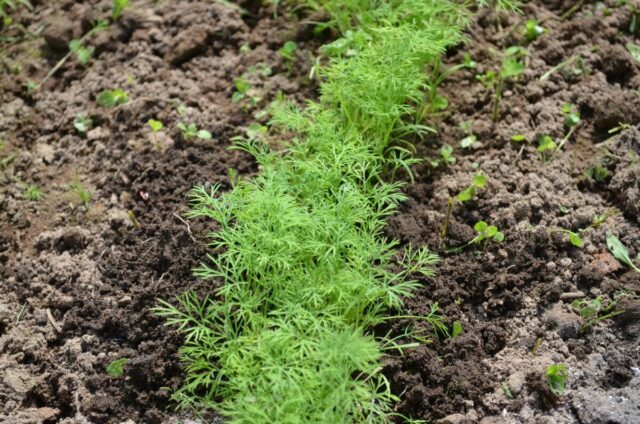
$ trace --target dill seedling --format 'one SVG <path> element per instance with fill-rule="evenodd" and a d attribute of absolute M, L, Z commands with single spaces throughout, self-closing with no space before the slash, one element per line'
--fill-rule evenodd
<path fill-rule="evenodd" d="M 24 192 L 27 199 L 31 201 L 36 202 L 42 199 L 44 195 L 44 194 L 38 185 L 31 185 L 27 187 L 26 187 Z"/>
<path fill-rule="evenodd" d="M 497 122 L 499 115 L 501 101 L 505 83 L 511 80 L 516 80 L 523 73 L 525 68 L 524 59 L 527 54 L 526 49 L 520 46 L 513 46 L 506 49 L 503 53 L 503 59 L 501 67 L 498 72 L 490 70 L 484 74 L 476 75 L 476 77 L 484 86 L 493 91 L 493 95 L 492 118 L 494 122 Z"/>
<path fill-rule="evenodd" d="M 69 187 L 72 193 L 76 195 L 83 206 L 86 210 L 90 209 L 88 208 L 91 197 L 91 193 L 78 181 L 74 181 Z"/>
<path fill-rule="evenodd" d="M 119 19 L 121 15 L 124 10 L 129 4 L 129 0 L 113 0 L 113 4 L 112 19 L 115 21 Z"/>

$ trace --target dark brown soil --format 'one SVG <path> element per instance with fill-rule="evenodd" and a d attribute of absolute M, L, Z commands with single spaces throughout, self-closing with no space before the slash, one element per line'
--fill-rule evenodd
<path fill-rule="evenodd" d="M 68 41 L 87 31 L 92 21 L 109 14 L 111 1 L 73 1 L 37 2 L 35 13 L 21 15 L 21 22 L 32 31 L 44 24 L 43 36 L 11 46 L 0 54 L 0 138 L 6 143 L 0 157 L 0 423 L 152 423 L 197 422 L 171 412 L 167 388 L 179 387 L 181 376 L 177 354 L 181 339 L 149 311 L 159 299 L 170 299 L 187 289 L 210 291 L 216 283 L 196 280 L 189 271 L 204 258 L 205 223 L 183 220 L 189 188 L 197 184 L 228 183 L 229 167 L 249 176 L 256 169 L 245 154 L 227 150 L 230 138 L 242 132 L 280 91 L 301 101 L 315 94 L 307 77 L 313 52 L 322 42 L 291 16 L 256 7 L 259 2 L 240 3 L 249 13 L 220 2 L 177 0 L 170 2 L 136 1 L 116 25 L 94 38 L 95 56 L 85 68 L 71 59 L 36 94 L 29 94 L 22 84 L 41 80 L 65 53 Z M 405 189 L 409 199 L 390 223 L 388 234 L 405 242 L 441 250 L 439 237 L 448 198 L 465 188 L 478 167 L 488 176 L 488 186 L 471 204 L 455 205 L 446 245 L 460 245 L 473 237 L 473 223 L 482 219 L 503 229 L 507 240 L 480 253 L 469 248 L 458 255 L 444 255 L 435 278 L 423 279 L 424 289 L 408 302 L 409 313 L 426 314 L 432 302 L 438 302 L 447 323 L 461 322 L 465 333 L 455 338 L 433 337 L 432 343 L 388 360 L 385 370 L 400 401 L 397 411 L 413 417 L 453 423 L 633 423 L 640 412 L 640 372 L 638 367 L 639 305 L 633 296 L 620 301 L 626 313 L 579 334 L 580 318 L 568 307 L 571 296 L 610 298 L 621 289 L 640 291 L 640 276 L 619 265 L 609 254 L 604 239 L 608 230 L 619 236 L 634 258 L 640 248 L 639 128 L 640 108 L 640 69 L 624 46 L 639 40 L 628 32 L 632 13 L 626 7 L 611 8 L 608 17 L 600 6 L 588 2 L 564 22 L 559 17 L 575 3 L 567 1 L 537 1 L 526 4 L 524 17 L 483 14 L 470 32 L 471 42 L 450 55 L 449 63 L 458 63 L 468 50 L 483 72 L 501 60 L 490 52 L 522 42 L 517 23 L 534 17 L 549 31 L 529 46 L 527 69 L 520 83 L 507 87 L 499 124 L 491 123 L 491 97 L 468 70 L 455 75 L 442 89 L 450 101 L 449 112 L 437 120 L 438 135 L 418 144 L 421 157 L 435 157 L 441 143 L 456 146 L 456 164 L 443 168 L 418 167 L 416 182 Z M 541 133 L 560 139 L 565 133 L 560 108 L 566 101 L 578 106 L 584 120 L 575 135 L 553 159 L 543 163 L 531 142 L 522 149 L 508 140 L 518 132 L 533 140 Z M 550 396 L 542 379 L 547 364 L 562 362 L 569 366 L 568 390 L 560 399 Z M 587 229 L 593 215 L 613 214 L 603 225 L 584 231 L 585 247 L 573 248 L 566 237 L 549 229 Z M 98 107 L 94 99 L 103 90 L 119 87 L 129 92 L 130 102 L 113 110 Z M 244 75 L 254 86 L 251 95 L 262 97 L 257 107 L 231 102 L 235 79 Z M 538 78 L 553 66 L 578 53 L 584 58 L 583 74 L 557 72 L 544 82 Z M 213 140 L 185 140 L 175 126 L 181 120 L 212 132 Z M 296 67 L 290 76 L 277 51 L 287 39 L 298 42 Z M 460 122 L 471 119 L 478 141 L 468 152 L 458 148 Z M 87 211 L 68 187 L 78 180 L 92 191 Z M 95 127 L 85 136 L 72 127 L 79 112 L 91 115 Z M 123 377 L 109 377 L 105 367 L 117 358 L 128 358 Z M 599 162 L 609 171 L 604 182 L 593 182 L 583 173 Z M 37 183 L 46 194 L 39 203 L 26 200 L 23 187 Z M 155 138 L 145 124 L 150 117 L 164 121 L 166 128 Z M 621 122 L 633 125 L 609 141 L 607 131 Z M 264 64 L 272 69 L 272 75 L 263 75 Z M 129 210 L 137 217 L 138 229 L 130 218 Z"/>
<path fill-rule="evenodd" d="M 593 299 L 601 294 L 606 300 L 622 289 L 638 294 L 640 275 L 620 266 L 607 250 L 605 236 L 609 231 L 619 236 L 634 258 L 640 247 L 639 211 L 640 133 L 636 126 L 640 120 L 640 68 L 624 46 L 638 39 L 628 31 L 631 18 L 629 8 L 611 8 L 609 16 L 595 4 L 585 4 L 565 22 L 559 19 L 575 2 L 537 2 L 527 4 L 521 17 L 484 13 L 470 32 L 470 43 L 451 55 L 449 63 L 459 63 L 466 51 L 479 63 L 477 70 L 457 73 L 443 88 L 450 101 L 450 112 L 437 121 L 438 136 L 419 145 L 420 156 L 435 157 L 441 144 L 455 145 L 456 164 L 443 168 L 419 167 L 416 182 L 405 189 L 409 199 L 392 220 L 388 235 L 416 245 L 427 245 L 438 251 L 449 197 L 461 192 L 480 169 L 487 176 L 488 186 L 471 203 L 454 205 L 446 245 L 459 246 L 474 237 L 473 225 L 481 219 L 495 225 L 507 235 L 503 243 L 444 256 L 435 279 L 424 279 L 424 289 L 408 302 L 410 314 L 428 314 L 430 302 L 438 302 L 448 323 L 459 320 L 465 333 L 453 339 L 436 338 L 433 343 L 389 360 L 386 372 L 401 400 L 397 411 L 413 417 L 440 419 L 447 423 L 633 423 L 640 417 L 640 394 L 638 298 L 631 296 L 619 305 L 628 312 L 596 325 L 591 331 L 579 333 L 581 321 L 568 305 L 576 298 Z M 498 123 L 492 123 L 492 98 L 474 76 L 500 64 L 501 57 L 491 53 L 524 42 L 517 22 L 535 18 L 549 31 L 528 46 L 527 68 L 520 81 L 507 87 Z M 560 141 L 566 132 L 561 108 L 564 103 L 576 104 L 583 118 L 580 128 L 558 154 L 546 162 L 542 161 L 533 141 L 545 133 Z M 563 397 L 555 400 L 542 380 L 548 364 L 567 363 L 569 371 L 568 388 Z M 584 74 L 556 72 L 545 82 L 539 78 L 554 66 L 578 53 L 584 58 Z M 465 135 L 459 124 L 471 119 L 478 142 L 466 151 L 457 146 Z M 567 236 L 549 230 L 558 229 L 583 230 L 584 246 L 581 250 L 570 245 Z M 598 183 L 584 175 L 589 167 L 602 164 L 609 172 L 604 181 Z M 612 139 L 607 130 L 625 122 L 632 125 Z M 597 228 L 590 227 L 595 214 L 612 216 Z M 524 134 L 529 142 L 523 146 L 509 141 L 514 134 Z"/>
<path fill-rule="evenodd" d="M 5 143 L 1 159 L 9 158 L 0 173 L 0 218 L 3 222 L 0 240 L 0 371 L 0 422 L 23 423 L 50 422 L 80 423 L 173 422 L 167 388 L 178 388 L 182 379 L 177 354 L 181 339 L 150 311 L 159 298 L 170 300 L 187 289 L 211 290 L 215 282 L 202 282 L 192 276 L 191 271 L 205 256 L 205 226 L 183 220 L 188 192 L 194 185 L 219 183 L 227 188 L 229 167 L 245 175 L 256 171 L 248 155 L 227 150 L 231 137 L 243 134 L 243 128 L 256 120 L 253 114 L 267 106 L 279 91 L 300 100 L 313 95 L 307 79 L 311 53 L 322 41 L 310 40 L 294 19 L 274 18 L 273 10 L 254 9 L 243 15 L 238 8 L 205 1 L 137 2 L 125 12 L 120 22 L 95 38 L 96 55 L 86 68 L 71 60 L 35 94 L 29 95 L 21 84 L 40 80 L 65 53 L 67 42 L 87 30 L 85 23 L 108 14 L 112 1 L 65 1 L 37 5 L 35 14 L 22 18 L 29 28 L 45 24 L 44 37 L 14 46 L 3 56 L 1 136 Z M 103 89 L 124 88 L 131 96 L 128 103 L 114 110 L 97 107 L 95 98 Z M 246 77 L 253 85 L 250 95 L 263 97 L 257 107 L 231 102 L 235 78 Z M 193 122 L 214 134 L 212 140 L 185 140 L 175 127 L 178 121 Z M 290 76 L 277 50 L 291 38 L 299 44 L 297 65 Z M 84 209 L 68 188 L 77 179 L 92 192 L 88 209 Z M 85 137 L 72 126 L 79 111 L 91 116 L 95 126 Z M 106 366 L 117 358 L 129 358 L 122 379 L 106 374 Z M 41 202 L 29 202 L 24 195 L 24 185 L 38 184 L 46 194 Z M 150 117 L 164 121 L 166 128 L 154 138 L 146 124 Z M 136 229 L 127 212 L 133 211 L 140 226 Z M 180 117 L 176 106 L 182 103 L 186 109 Z M 273 71 L 269 77 L 262 73 L 266 65 Z M 17 76 L 9 71 L 20 65 Z M 251 50 L 240 52 L 244 44 Z"/>

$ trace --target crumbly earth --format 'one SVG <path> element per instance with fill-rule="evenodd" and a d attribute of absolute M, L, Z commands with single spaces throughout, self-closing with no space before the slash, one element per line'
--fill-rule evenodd
<path fill-rule="evenodd" d="M 253 1 L 231 4 L 201 0 L 135 1 L 117 24 L 93 38 L 94 56 L 86 67 L 71 58 L 36 93 L 28 93 L 23 84 L 40 81 L 66 53 L 69 40 L 85 34 L 95 20 L 110 15 L 111 1 L 35 1 L 35 12 L 20 15 L 19 21 L 32 32 L 44 25 L 42 35 L 10 46 L 0 52 L 0 137 L 4 143 L 0 161 L 0 423 L 195 423 L 172 412 L 167 389 L 180 386 L 182 376 L 177 351 L 182 339 L 149 310 L 160 299 L 170 299 L 185 290 L 211 291 L 218 282 L 200 281 L 189 272 L 204 256 L 208 222 L 183 220 L 189 190 L 193 185 L 218 183 L 229 188 L 229 167 L 246 176 L 256 171 L 254 163 L 241 152 L 227 150 L 231 138 L 242 134 L 279 91 L 300 101 L 315 95 L 308 77 L 313 55 L 321 42 L 306 25 Z M 629 7 L 612 7 L 615 2 L 585 3 L 563 21 L 562 17 L 576 2 L 541 0 L 527 3 L 522 17 L 484 12 L 470 31 L 470 43 L 451 53 L 447 63 L 458 63 L 468 50 L 479 68 L 456 73 L 442 88 L 450 103 L 447 113 L 431 120 L 439 134 L 417 143 L 420 157 L 435 158 L 442 143 L 455 146 L 456 163 L 445 167 L 417 166 L 415 182 L 405 187 L 408 200 L 390 223 L 388 236 L 441 251 L 440 235 L 448 198 L 462 190 L 480 168 L 489 182 L 472 203 L 454 205 L 445 245 L 458 246 L 473 238 L 473 224 L 481 219 L 499 227 L 507 235 L 503 243 L 444 256 L 436 277 L 423 279 L 424 288 L 407 302 L 410 314 L 425 314 L 437 300 L 447 323 L 460 322 L 465 332 L 456 338 L 433 337 L 432 343 L 387 359 L 385 371 L 400 401 L 396 410 L 404 415 L 448 423 L 633 423 L 640 414 L 640 373 L 638 351 L 640 304 L 632 294 L 622 298 L 617 308 L 626 312 L 580 333 L 581 319 L 568 305 L 574 299 L 612 298 L 623 289 L 636 294 L 640 289 L 640 275 L 622 266 L 607 252 L 605 234 L 616 233 L 634 257 L 639 253 L 640 145 L 640 68 L 624 46 L 638 38 L 629 32 L 632 16 Z M 497 66 L 501 58 L 492 52 L 523 42 L 519 24 L 534 16 L 549 31 L 528 46 L 527 69 L 518 83 L 507 85 L 497 125 L 491 120 L 491 96 L 473 75 Z M 533 139 L 544 133 L 561 140 L 566 131 L 560 109 L 567 101 L 579 107 L 583 122 L 560 152 L 542 162 Z M 567 391 L 558 399 L 549 392 L 543 379 L 548 364 L 565 363 L 569 371 Z M 129 103 L 110 110 L 94 102 L 100 91 L 119 87 L 129 92 Z M 185 140 L 176 128 L 177 122 L 194 123 L 212 133 L 212 140 Z M 251 84 L 250 97 L 261 98 L 255 107 L 249 98 L 233 103 L 234 80 L 244 76 Z M 287 39 L 298 42 L 297 59 L 291 73 L 277 51 Z M 477 141 L 468 151 L 457 147 L 464 135 L 458 124 L 471 118 Z M 584 248 L 573 248 L 558 228 L 583 230 Z M 128 358 L 122 378 L 107 375 L 106 365 L 119 358 Z M 92 117 L 94 127 L 84 135 L 73 126 L 78 112 Z M 69 187 L 78 181 L 92 193 L 86 209 Z M 43 188 L 44 198 L 35 203 L 25 198 L 25 187 L 34 183 Z M 575 54 L 582 57 L 541 82 L 539 76 Z M 585 177 L 585 170 L 599 164 L 609 171 L 603 182 Z M 164 122 L 166 127 L 155 136 L 145 124 L 150 117 Z M 621 123 L 631 124 L 612 139 L 607 131 Z M 591 226 L 595 214 L 611 216 L 597 228 Z M 524 134 L 529 142 L 516 144 L 509 140 L 513 134 Z"/>
<path fill-rule="evenodd" d="M 456 163 L 446 167 L 419 166 L 415 183 L 405 188 L 409 199 L 392 220 L 388 233 L 406 243 L 441 249 L 440 237 L 449 199 L 468 186 L 474 173 L 483 172 L 487 177 L 487 186 L 470 203 L 455 202 L 445 245 L 458 247 L 474 237 L 473 225 L 480 219 L 497 226 L 507 235 L 504 242 L 443 256 L 436 278 L 424 279 L 424 289 L 407 303 L 412 314 L 428 314 L 430 302 L 438 302 L 447 323 L 460 322 L 465 333 L 452 339 L 436 338 L 432 343 L 389 360 L 386 371 L 396 393 L 402 397 L 397 411 L 413 417 L 429 417 L 443 423 L 634 423 L 640 418 L 640 376 L 638 344 L 640 333 L 640 275 L 619 264 L 608 251 L 605 239 L 607 232 L 615 233 L 628 248 L 633 259 L 640 251 L 639 207 L 640 137 L 640 67 L 624 45 L 638 42 L 637 35 L 629 33 L 632 12 L 611 2 L 583 5 L 564 21 L 560 17 L 577 3 L 568 1 L 537 1 L 526 4 L 523 17 L 484 12 L 470 32 L 470 42 L 451 54 L 449 63 L 461 63 L 464 52 L 469 52 L 479 67 L 456 74 L 442 89 L 450 103 L 449 112 L 436 121 L 439 135 L 419 145 L 419 155 L 436 158 L 441 144 L 455 146 Z M 523 42 L 521 24 L 527 19 L 536 19 L 548 31 L 528 46 L 526 69 L 519 81 L 506 87 L 499 120 L 492 123 L 492 97 L 474 75 L 498 67 L 502 58 L 494 53 Z M 584 323 L 569 304 L 576 299 L 611 299 L 625 291 L 630 294 L 620 299 L 617 309 L 626 311 L 614 319 L 603 320 L 588 331 L 579 331 Z M 536 150 L 538 136 L 549 135 L 559 141 L 567 134 L 561 109 L 566 102 L 575 105 L 583 116 L 581 124 L 562 150 L 544 162 Z M 568 366 L 568 387 L 563 396 L 553 397 L 543 379 L 548 365 L 559 362 Z M 458 146 L 466 135 L 459 124 L 470 119 L 477 142 L 466 151 Z M 583 233 L 584 248 L 572 247 L 567 235 L 554 231 L 561 228 Z M 583 59 L 570 65 L 541 81 L 540 77 L 555 66 L 576 55 Z M 601 183 L 585 175 L 589 168 L 599 165 L 608 171 Z M 630 127 L 612 136 L 608 131 L 624 122 Z M 595 215 L 610 216 L 602 225 L 592 225 Z M 511 142 L 514 134 L 524 134 L 528 142 Z"/>

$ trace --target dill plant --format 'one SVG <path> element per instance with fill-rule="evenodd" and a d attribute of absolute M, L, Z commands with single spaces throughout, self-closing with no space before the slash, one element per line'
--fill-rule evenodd
<path fill-rule="evenodd" d="M 403 183 L 386 180 L 398 169 L 408 170 L 415 161 L 401 139 L 418 127 L 403 122 L 412 117 L 428 82 L 425 70 L 449 46 L 462 40 L 462 31 L 471 14 L 454 1 L 327 1 L 319 3 L 333 15 L 332 24 L 346 35 L 324 48 L 328 64 L 319 68 L 321 97 L 303 109 L 285 102 L 275 109 L 272 125 L 293 136 L 282 149 L 274 150 L 258 139 L 237 139 L 233 148 L 251 153 L 262 172 L 250 179 L 234 182 L 232 191 L 220 194 L 220 186 L 194 188 L 190 216 L 215 220 L 217 230 L 209 234 L 212 255 L 195 273 L 199 277 L 224 281 L 211 295 L 180 294 L 177 307 L 161 300 L 155 311 L 183 333 L 186 341 L 180 351 L 186 373 L 184 386 L 173 394 L 179 407 L 212 408 L 236 423 L 385 423 L 395 415 L 392 406 L 397 399 L 381 371 L 384 352 L 413 345 L 396 338 L 374 336 L 371 328 L 386 321 L 419 286 L 414 275 L 430 275 L 437 256 L 427 250 L 408 247 L 399 255 L 397 242 L 383 237 L 385 220 L 405 197 L 400 191 Z M 420 336 L 415 330 L 409 330 L 405 337 Z"/>

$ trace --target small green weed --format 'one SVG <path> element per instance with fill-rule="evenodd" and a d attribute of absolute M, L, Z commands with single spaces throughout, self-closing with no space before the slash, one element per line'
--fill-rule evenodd
<path fill-rule="evenodd" d="M 76 195 L 86 211 L 89 209 L 89 203 L 91 198 L 91 194 L 89 190 L 84 187 L 79 181 L 74 181 L 69 187 L 72 193 Z"/>
<path fill-rule="evenodd" d="M 542 160 L 545 161 L 558 149 L 558 144 L 548 135 L 541 135 L 538 139 L 538 143 L 537 150 L 540 154 Z"/>
<path fill-rule="evenodd" d="M 499 243 L 504 240 L 505 236 L 496 226 L 487 224 L 485 221 L 479 221 L 474 225 L 474 229 L 476 232 L 476 236 L 466 244 L 462 246 L 453 248 L 446 248 L 444 252 L 451 253 L 458 253 L 460 252 L 469 246 L 476 244 L 482 244 L 484 253 L 490 241 L 491 242 Z"/>
<path fill-rule="evenodd" d="M 25 188 L 25 197 L 29 200 L 35 202 L 39 201 L 43 198 L 44 194 L 38 185 L 31 185 Z"/>
<path fill-rule="evenodd" d="M 98 96 L 96 100 L 98 104 L 103 107 L 112 108 L 124 104 L 128 101 L 128 93 L 120 89 L 116 88 L 116 89 L 102 91 Z"/>
<path fill-rule="evenodd" d="M 477 137 L 473 133 L 472 127 L 473 125 L 473 120 L 468 120 L 460 123 L 460 127 L 464 132 L 466 136 L 460 141 L 460 147 L 464 149 L 468 149 L 477 141 Z"/>
<path fill-rule="evenodd" d="M 590 167 L 585 171 L 586 176 L 600 183 L 606 181 L 609 175 L 608 169 L 599 164 Z"/>
<path fill-rule="evenodd" d="M 523 33 L 525 40 L 529 43 L 533 42 L 545 32 L 545 28 L 539 25 L 538 21 L 534 19 L 528 19 L 525 24 Z"/>
<path fill-rule="evenodd" d="M 113 377 L 119 377 L 123 376 L 124 372 L 124 366 L 129 362 L 129 358 L 120 358 L 109 363 L 106 369 L 107 374 Z"/>
<path fill-rule="evenodd" d="M 456 159 L 453 154 L 454 150 L 452 146 L 448 144 L 444 144 L 439 150 L 440 157 L 436 159 L 432 159 L 430 162 L 432 167 L 436 168 L 440 166 L 447 166 L 455 163 Z"/>
<path fill-rule="evenodd" d="M 607 246 L 610 251 L 615 258 L 621 263 L 626 265 L 636 272 L 640 273 L 640 269 L 631 259 L 629 253 L 627 249 L 617 237 L 612 234 L 613 233 L 608 232 L 606 236 L 606 240 Z"/>
<path fill-rule="evenodd" d="M 415 122 L 422 122 L 427 113 L 437 113 L 446 110 L 448 106 L 448 99 L 440 94 L 438 90 L 442 83 L 452 75 L 457 72 L 463 69 L 475 69 L 477 64 L 468 53 L 465 53 L 463 62 L 445 69 L 442 64 L 439 58 L 434 61 L 429 77 L 428 88 L 425 94 L 425 99 L 422 106 L 416 108 L 417 113 Z"/>
<path fill-rule="evenodd" d="M 574 105 L 570 104 L 563 104 L 561 111 L 564 116 L 565 120 L 565 125 L 568 129 L 566 134 L 560 143 L 557 147 L 557 151 L 561 150 L 564 145 L 573 134 L 581 121 L 580 113 Z"/>
<path fill-rule="evenodd" d="M 456 196 L 457 200 L 463 203 L 472 200 L 475 196 L 478 190 L 482 189 L 486 187 L 487 177 L 483 174 L 477 174 L 473 176 L 471 184 Z"/>
<path fill-rule="evenodd" d="M 185 124 L 182 122 L 178 122 L 177 126 L 185 140 L 190 140 L 196 137 L 203 140 L 209 140 L 212 138 L 212 134 L 206 130 L 198 129 L 195 123 Z"/>
<path fill-rule="evenodd" d="M 79 133 L 84 134 L 91 130 L 93 126 L 93 122 L 92 118 L 81 113 L 78 113 L 75 118 L 74 123 L 74 127 Z"/>
<path fill-rule="evenodd" d="M 574 232 L 570 230 L 561 228 L 550 229 L 548 233 L 559 233 L 566 234 L 570 243 L 574 246 L 578 248 L 583 248 L 584 242 L 582 238 L 578 232 Z"/>
<path fill-rule="evenodd" d="M 148 119 L 147 124 L 150 128 L 152 132 L 154 144 L 157 149 L 161 148 L 158 141 L 158 137 L 157 133 L 163 129 L 165 125 L 161 121 L 153 119 Z"/>
<path fill-rule="evenodd" d="M 464 329 L 462 325 L 459 321 L 454 321 L 452 325 L 452 327 L 450 337 L 453 338 L 457 337 L 463 334 L 464 333 Z"/>
<path fill-rule="evenodd" d="M 507 81 L 515 81 L 525 70 L 524 58 L 527 56 L 527 50 L 520 46 L 513 46 L 506 49 L 503 53 L 503 61 L 500 70 L 497 72 L 490 70 L 484 74 L 476 75 L 476 77 L 484 86 L 493 91 L 493 97 L 492 118 L 494 122 L 497 122 L 500 110 L 500 104 L 502 97 L 504 86 Z"/>
<path fill-rule="evenodd" d="M 95 50 L 94 47 L 86 47 L 81 40 L 76 39 L 69 41 L 69 50 L 75 54 L 78 61 L 80 63 L 83 65 L 87 64 L 91 58 Z"/>
<path fill-rule="evenodd" d="M 119 19 L 121 15 L 124 10 L 129 4 L 129 0 L 113 0 L 113 5 L 112 18 L 114 21 Z"/>
<path fill-rule="evenodd" d="M 580 332 L 584 332 L 600 321 L 608 319 L 624 313 L 624 310 L 615 310 L 617 303 L 617 299 L 606 302 L 601 295 L 596 298 L 591 300 L 582 299 L 573 301 L 570 306 L 577 312 L 584 321 L 584 322 L 580 327 Z"/>
<path fill-rule="evenodd" d="M 297 44 L 292 41 L 287 41 L 279 50 L 280 56 L 284 59 L 288 74 L 292 72 L 295 59 L 295 53 L 297 49 Z"/>
<path fill-rule="evenodd" d="M 568 374 L 568 370 L 566 364 L 552 364 L 547 368 L 546 373 L 546 381 L 549 389 L 553 394 L 557 396 L 561 396 L 565 392 L 567 383 Z"/>

